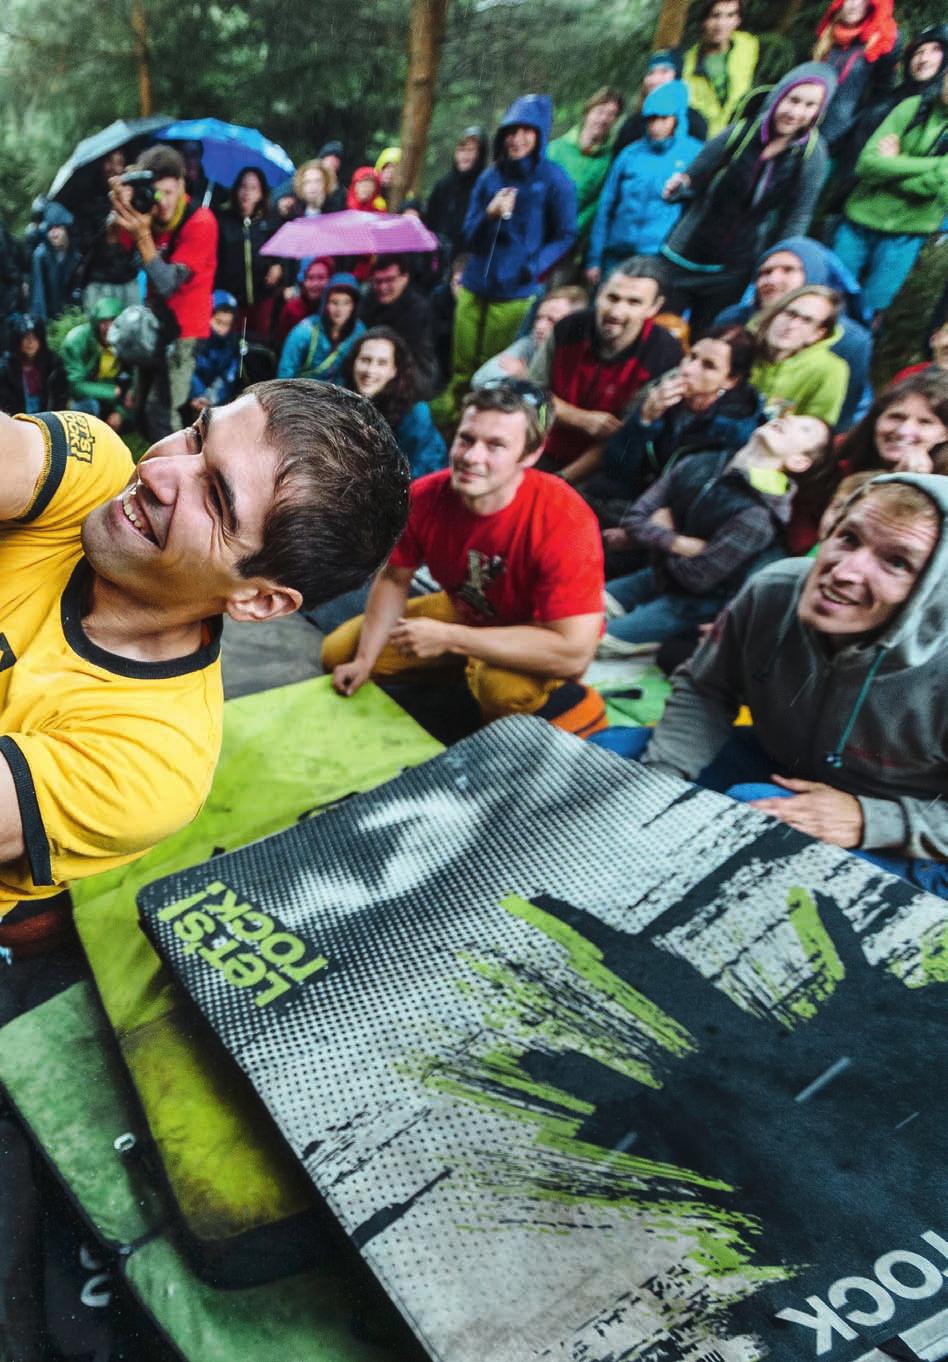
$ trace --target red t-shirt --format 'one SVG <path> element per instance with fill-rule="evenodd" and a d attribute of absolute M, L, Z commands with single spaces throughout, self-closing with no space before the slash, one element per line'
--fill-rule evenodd
<path fill-rule="evenodd" d="M 183 264 L 190 272 L 190 277 L 166 300 L 179 325 L 181 339 L 209 337 L 213 287 L 217 264 L 218 230 L 217 219 L 209 208 L 199 207 L 181 226 L 167 262 L 173 264 Z M 156 225 L 153 231 L 154 244 L 163 255 L 172 233 L 169 228 Z M 124 231 L 119 234 L 123 242 L 130 248 L 134 245 L 132 237 Z M 149 298 L 154 293 L 149 283 Z"/>
<path fill-rule="evenodd" d="M 604 570 L 601 537 L 595 516 L 573 487 L 550 475 L 529 468 L 512 503 L 490 516 L 472 514 L 450 486 L 450 469 L 436 472 L 412 482 L 408 525 L 390 557 L 392 567 L 415 568 L 425 563 L 440 586 L 448 593 L 460 617 L 468 624 L 508 626 L 533 622 L 548 622 L 603 611 Z"/>

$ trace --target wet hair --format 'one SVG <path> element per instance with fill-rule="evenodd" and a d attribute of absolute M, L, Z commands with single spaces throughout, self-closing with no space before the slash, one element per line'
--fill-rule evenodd
<path fill-rule="evenodd" d="M 727 3 L 737 3 L 739 19 L 742 24 L 744 20 L 744 13 L 743 0 L 706 0 L 699 9 L 697 17 L 699 24 L 703 24 L 710 16 L 713 10 L 718 4 Z"/>
<path fill-rule="evenodd" d="M 554 414 L 552 404 L 548 399 L 539 405 L 525 397 L 516 380 L 501 381 L 469 391 L 462 400 L 461 415 L 469 409 L 480 411 L 496 411 L 511 414 L 522 411 L 526 422 L 526 430 L 523 457 L 533 453 L 543 444 L 553 423 Z M 529 384 L 531 389 L 537 385 Z"/>
<path fill-rule="evenodd" d="M 372 266 L 372 274 L 394 265 L 398 268 L 400 274 L 410 274 L 407 258 L 406 254 L 382 254 L 377 256 Z"/>
<path fill-rule="evenodd" d="M 828 301 L 830 305 L 827 317 L 821 325 L 824 336 L 831 334 L 837 322 L 843 301 L 842 295 L 835 290 L 824 285 L 804 284 L 792 290 L 760 311 L 754 323 L 759 348 L 766 344 L 766 334 L 771 321 L 791 303 L 803 296 L 814 295 Z"/>
<path fill-rule="evenodd" d="M 264 439 L 279 455 L 275 495 L 264 522 L 262 549 L 238 562 L 238 570 L 245 578 L 263 578 L 300 591 L 306 609 L 362 585 L 385 560 L 406 524 L 410 468 L 386 423 L 368 401 L 338 386 L 306 379 L 263 381 L 245 390 L 257 399 L 265 415 Z"/>
<path fill-rule="evenodd" d="M 392 428 L 396 427 L 418 400 L 414 362 L 411 351 L 402 337 L 390 327 L 380 326 L 369 329 L 360 336 L 347 353 L 343 362 L 342 374 L 346 387 L 355 392 L 354 368 L 356 360 L 366 342 L 373 340 L 388 340 L 393 345 L 396 374 L 371 401 L 376 409 Z"/>
<path fill-rule="evenodd" d="M 616 88 L 609 86 L 601 86 L 586 100 L 583 106 L 583 116 L 587 115 L 592 109 L 604 104 L 613 103 L 617 105 L 619 114 L 623 112 L 625 105 L 624 97 Z"/>
<path fill-rule="evenodd" d="M 927 370 L 908 377 L 898 384 L 886 389 L 878 395 L 863 419 L 848 433 L 839 450 L 839 455 L 852 472 L 874 469 L 881 471 L 885 470 L 875 445 L 875 427 L 879 419 L 888 409 L 906 396 L 917 395 L 923 398 L 941 422 L 948 428 L 948 373 L 936 370 Z"/>
<path fill-rule="evenodd" d="M 613 266 L 606 277 L 606 281 L 617 274 L 635 278 L 651 279 L 656 283 L 658 296 L 664 296 L 667 288 L 667 274 L 659 258 L 654 256 L 636 255 L 625 258 Z"/>
<path fill-rule="evenodd" d="M 268 183 L 263 173 L 258 167 L 249 165 L 243 167 L 237 174 L 232 183 L 229 194 L 229 200 L 232 210 L 237 213 L 237 197 L 240 186 L 245 177 L 250 175 L 256 178 L 261 191 L 261 198 L 253 213 L 253 218 L 261 218 L 268 215 L 270 204 Z"/>
<path fill-rule="evenodd" d="M 697 338 L 723 342 L 728 346 L 730 355 L 728 377 L 737 378 L 743 383 L 748 381 L 756 354 L 756 340 L 743 326 L 732 324 L 714 327 Z"/>
<path fill-rule="evenodd" d="M 156 180 L 168 178 L 185 179 L 185 162 L 180 153 L 173 147 L 166 145 L 154 145 L 141 154 L 131 169 L 150 171 Z"/>

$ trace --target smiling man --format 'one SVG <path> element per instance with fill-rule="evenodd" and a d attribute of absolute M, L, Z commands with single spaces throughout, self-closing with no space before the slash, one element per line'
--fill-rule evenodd
<path fill-rule="evenodd" d="M 594 306 L 561 319 L 530 365 L 530 379 L 551 389 L 556 419 L 545 449 L 546 459 L 568 482 L 576 484 L 597 470 L 605 444 L 619 427 L 637 392 L 649 382 L 674 367 L 683 357 L 678 340 L 653 320 L 663 307 L 663 271 L 659 262 L 648 256 L 633 256 L 616 265 L 598 293 Z"/>
<path fill-rule="evenodd" d="M 323 664 L 340 694 L 353 695 L 368 679 L 453 667 L 462 672 L 486 722 L 511 712 L 533 713 L 583 737 L 605 725 L 603 700 L 579 681 L 595 651 L 602 624 L 603 560 L 597 521 L 577 493 L 552 476 L 535 470 L 549 423 L 549 405 L 544 390 L 522 380 L 507 380 L 469 393 L 450 454 L 450 467 L 413 482 L 408 526 L 371 591 L 364 616 L 349 620 L 324 641 Z M 424 562 L 443 590 L 408 601 L 412 577 Z"/>
<path fill-rule="evenodd" d="M 222 694 L 219 653 L 223 614 L 239 622 L 271 620 L 361 584 L 383 561 L 404 524 L 409 471 L 386 426 L 364 399 L 329 385 L 297 380 L 259 384 L 229 406 L 203 412 L 196 425 L 157 442 L 134 469 L 128 451 L 108 424 L 76 412 L 0 419 L 0 947 L 16 959 L 52 951 L 69 936 L 68 883 L 129 861 L 194 818 L 208 793 L 221 742 Z"/>
<path fill-rule="evenodd" d="M 851 499 L 821 545 L 817 559 L 791 559 L 769 566 L 752 578 L 716 623 L 712 636 L 675 675 L 673 693 L 642 760 L 751 802 L 800 831 L 859 853 L 928 890 L 948 897 L 948 721 L 944 701 L 948 679 L 948 479 L 933 475 L 899 474 L 871 480 Z M 730 727 L 741 702 L 751 707 L 753 732 Z"/>

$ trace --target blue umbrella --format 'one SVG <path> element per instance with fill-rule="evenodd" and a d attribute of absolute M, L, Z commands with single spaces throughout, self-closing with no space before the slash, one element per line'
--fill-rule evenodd
<path fill-rule="evenodd" d="M 202 143 L 202 160 L 204 173 L 209 180 L 229 186 L 241 169 L 250 166 L 261 170 L 271 189 L 294 173 L 295 166 L 285 150 L 255 129 L 225 123 L 213 117 L 171 123 L 158 134 L 159 140 L 176 141 L 196 141 Z"/>

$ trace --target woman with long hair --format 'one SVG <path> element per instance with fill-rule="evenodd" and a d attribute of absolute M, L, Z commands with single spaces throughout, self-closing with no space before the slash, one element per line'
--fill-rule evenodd
<path fill-rule="evenodd" d="M 344 386 L 369 399 L 391 427 L 397 442 L 409 461 L 413 478 L 442 468 L 446 462 L 445 442 L 434 425 L 427 403 L 417 400 L 414 366 L 410 350 L 400 336 L 389 327 L 375 327 L 359 337 L 349 350 L 343 362 L 342 379 Z"/>
<path fill-rule="evenodd" d="M 237 301 L 236 328 L 239 334 L 246 320 L 248 336 L 263 342 L 269 337 L 274 301 L 283 278 L 283 268 L 280 262 L 261 255 L 261 248 L 275 230 L 275 223 L 270 217 L 269 190 L 264 174 L 257 167 L 245 166 L 235 177 L 227 201 L 218 213 L 218 260 L 214 288 L 231 294 Z"/>
<path fill-rule="evenodd" d="M 340 273 L 331 277 L 323 293 L 318 314 L 301 321 L 289 332 L 280 357 L 277 373 L 278 378 L 302 377 L 327 381 L 335 380 L 351 345 L 367 330 L 356 315 L 361 290 L 355 277 L 347 273 Z"/>

